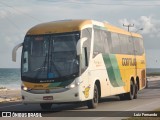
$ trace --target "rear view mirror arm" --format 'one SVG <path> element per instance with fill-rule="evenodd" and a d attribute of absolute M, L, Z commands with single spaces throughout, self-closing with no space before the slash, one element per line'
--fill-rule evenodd
<path fill-rule="evenodd" d="M 13 48 L 12 53 L 12 61 L 15 62 L 16 62 L 16 53 L 19 47 L 20 48 L 22 45 L 23 47 L 23 43 L 21 43 L 17 45 Z"/>

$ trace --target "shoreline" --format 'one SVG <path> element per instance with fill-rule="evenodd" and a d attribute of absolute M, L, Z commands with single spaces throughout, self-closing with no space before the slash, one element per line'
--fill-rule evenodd
<path fill-rule="evenodd" d="M 153 76 L 155 75 L 151 76 L 146 76 L 148 82 L 149 81 L 155 81 L 160 80 L 160 76 L 156 75 L 158 76 Z"/>
<path fill-rule="evenodd" d="M 0 88 L 0 103 L 8 102 L 12 102 L 21 101 L 21 90 L 19 89 L 10 89 L 3 87 L 5 88 Z"/>

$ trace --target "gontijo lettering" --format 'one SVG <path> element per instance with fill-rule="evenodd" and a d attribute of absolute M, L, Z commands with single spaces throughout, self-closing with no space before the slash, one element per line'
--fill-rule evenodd
<path fill-rule="evenodd" d="M 136 59 L 134 58 L 122 58 L 122 66 L 136 66 Z"/>

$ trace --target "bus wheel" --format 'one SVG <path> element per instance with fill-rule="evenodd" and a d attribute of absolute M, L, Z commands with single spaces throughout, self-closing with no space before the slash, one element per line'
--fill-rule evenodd
<path fill-rule="evenodd" d="M 41 109 L 46 110 L 50 110 L 52 106 L 52 103 L 41 103 L 40 105 Z"/>
<path fill-rule="evenodd" d="M 94 88 L 94 90 L 93 99 L 87 101 L 87 105 L 89 109 L 91 109 L 96 108 L 98 104 L 99 96 L 97 85 L 95 83 Z"/>
<path fill-rule="evenodd" d="M 134 99 L 137 99 L 138 95 L 137 96 L 138 92 L 138 85 L 136 83 L 135 88 Z"/>
<path fill-rule="evenodd" d="M 134 98 L 135 92 L 135 86 L 132 80 L 130 82 L 130 92 L 124 94 L 125 98 L 128 100 L 132 100 Z"/>
<path fill-rule="evenodd" d="M 125 94 L 120 94 L 119 96 L 120 100 L 126 100 L 126 98 Z"/>

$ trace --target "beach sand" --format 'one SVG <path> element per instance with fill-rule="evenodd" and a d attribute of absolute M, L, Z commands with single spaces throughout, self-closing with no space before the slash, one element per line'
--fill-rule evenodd
<path fill-rule="evenodd" d="M 0 103 L 3 102 L 10 102 L 21 101 L 21 91 L 19 90 L 14 90 L 5 88 L 1 88 L 0 91 Z"/>
<path fill-rule="evenodd" d="M 160 76 L 150 76 L 146 78 L 148 79 L 146 80 L 151 81 L 155 81 L 160 80 Z"/>

